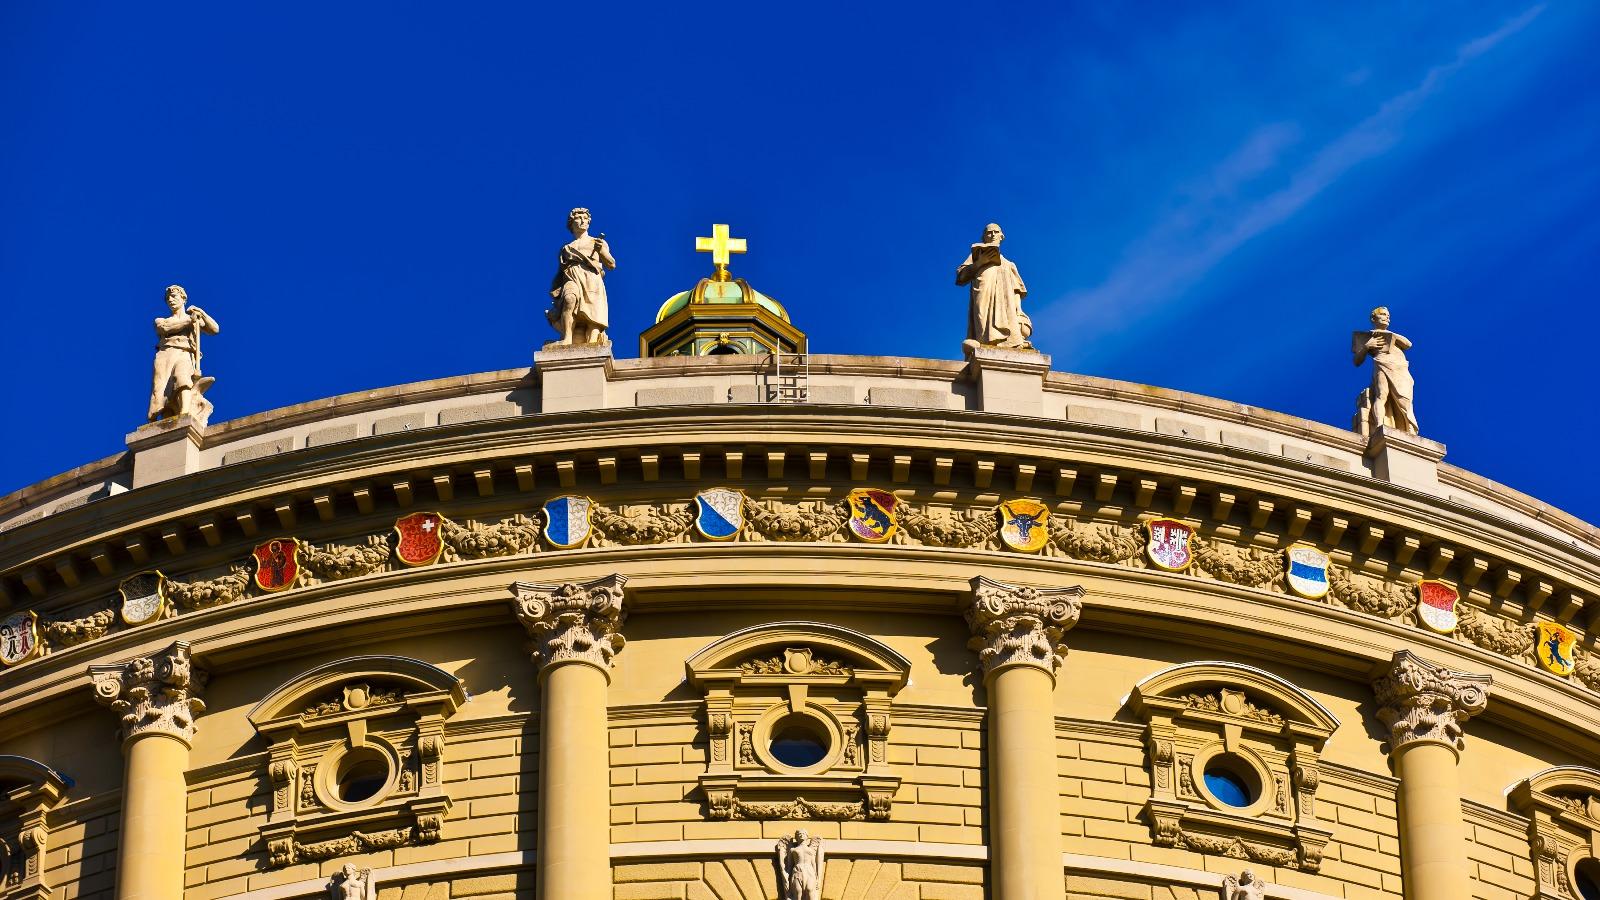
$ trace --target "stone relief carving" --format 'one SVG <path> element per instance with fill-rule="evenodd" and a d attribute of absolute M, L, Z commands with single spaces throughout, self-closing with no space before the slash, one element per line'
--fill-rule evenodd
<path fill-rule="evenodd" d="M 1170 844 L 1163 845 L 1160 840 L 1156 840 L 1157 846 L 1171 846 L 1181 849 L 1190 849 L 1196 852 L 1287 868 L 1302 868 L 1301 856 L 1293 849 L 1270 846 L 1233 837 L 1223 837 L 1200 834 L 1180 829 Z M 1315 872 L 1315 866 L 1305 866 Z"/>
<path fill-rule="evenodd" d="M 1142 559 L 1144 543 L 1137 528 L 1116 525 L 1084 523 L 1054 515 L 1049 521 L 1052 546 L 1069 557 L 1086 561 L 1124 564 Z"/>
<path fill-rule="evenodd" d="M 593 541 L 598 547 L 607 543 L 633 545 L 667 543 L 684 536 L 692 524 L 694 516 L 686 504 L 664 504 L 657 506 L 644 506 L 624 507 L 621 511 L 596 503 L 591 513 L 591 520 L 600 540 Z"/>
<path fill-rule="evenodd" d="M 842 501 L 804 501 L 794 504 L 771 500 L 759 502 L 747 500 L 745 504 L 745 514 L 754 538 L 759 538 L 772 541 L 799 542 L 821 541 L 836 538 L 849 517 L 848 505 Z"/>
<path fill-rule="evenodd" d="M 1223 900 L 1265 900 L 1265 883 L 1251 869 L 1245 869 L 1240 876 L 1229 875 L 1225 877 L 1223 888 Z"/>
<path fill-rule="evenodd" d="M 907 534 L 926 545 L 957 548 L 999 547 L 993 510 L 931 511 L 906 507 L 899 519 L 902 534 Z"/>
<path fill-rule="evenodd" d="M 388 849 L 427 842 L 419 840 L 416 828 L 399 828 L 368 833 L 357 831 L 336 839 L 311 843 L 302 843 L 291 839 L 287 841 L 288 847 L 270 848 L 269 852 L 276 858 L 281 850 L 287 856 L 284 862 L 273 862 L 276 866 L 288 865 L 296 862 L 317 861 L 343 856 Z"/>
<path fill-rule="evenodd" d="M 1239 695 L 1236 700 L 1232 700 L 1224 693 L 1213 692 L 1187 694 L 1182 698 L 1190 709 L 1195 709 L 1223 714 L 1236 715 L 1274 725 L 1283 725 L 1283 717 L 1248 700 L 1244 695 L 1232 692 Z"/>
<path fill-rule="evenodd" d="M 1041 667 L 1053 676 L 1068 652 L 1063 637 L 1077 622 L 1081 614 L 1083 589 L 1079 587 L 1046 589 L 1004 584 L 980 576 L 973 579 L 973 592 L 963 612 L 973 635 L 968 648 L 977 651 L 986 674 L 1006 665 L 1026 664 Z"/>
<path fill-rule="evenodd" d="M 825 864 L 821 838 L 810 836 L 802 829 L 779 840 L 775 846 L 776 866 L 780 900 L 821 900 Z"/>
<path fill-rule="evenodd" d="M 103 636 L 116 621 L 116 610 L 107 608 L 72 620 L 46 621 L 42 626 L 43 636 L 47 645 L 58 648 L 68 647 Z"/>
<path fill-rule="evenodd" d="M 1463 725 L 1467 719 L 1486 708 L 1493 676 L 1456 672 L 1423 660 L 1406 649 L 1396 653 L 1388 671 L 1374 682 L 1374 689 L 1379 707 L 1378 718 L 1390 731 L 1391 753 L 1419 741 L 1439 742 L 1458 750 L 1464 749 Z"/>
<path fill-rule="evenodd" d="M 1201 538 L 1197 535 L 1190 540 L 1196 566 L 1204 574 L 1221 581 L 1248 587 L 1281 590 L 1284 576 L 1285 557 L 1282 552 L 1252 547 L 1232 547 Z"/>
<path fill-rule="evenodd" d="M 794 648 L 777 655 L 752 658 L 740 664 L 739 668 L 744 674 L 799 675 L 849 675 L 849 666 L 837 660 L 818 656 L 809 648 Z"/>
<path fill-rule="evenodd" d="M 346 863 L 341 868 L 341 872 L 329 881 L 327 897 L 331 900 L 377 900 L 378 886 L 370 868 L 357 868 L 354 864 Z"/>
<path fill-rule="evenodd" d="M 390 557 L 389 534 L 367 536 L 361 543 L 350 545 L 330 544 L 307 547 L 306 566 L 315 575 L 322 579 L 333 580 L 356 577 L 378 571 L 386 565 Z"/>
<path fill-rule="evenodd" d="M 868 818 L 864 801 L 823 803 L 808 801 L 801 796 L 792 801 L 782 802 L 755 802 L 740 800 L 734 800 L 731 819 L 776 820 L 819 820 L 846 821 Z"/>
<path fill-rule="evenodd" d="M 612 659 L 624 646 L 625 640 L 619 631 L 625 616 L 623 607 L 625 576 L 615 574 L 583 584 L 569 583 L 550 585 L 517 582 L 512 585 L 515 613 L 530 636 L 534 661 L 541 666 L 567 660 L 584 661 L 608 671 Z"/>
<path fill-rule="evenodd" d="M 1491 652 L 1527 663 L 1532 663 L 1536 629 L 1536 625 L 1532 623 L 1519 624 L 1488 615 L 1465 603 L 1458 603 L 1458 623 L 1454 635 Z"/>
<path fill-rule="evenodd" d="M 166 583 L 167 594 L 177 606 L 191 611 L 234 602 L 243 598 L 250 584 L 250 576 L 245 565 L 234 564 L 227 575 L 208 580 L 184 583 L 169 579 Z"/>
<path fill-rule="evenodd" d="M 537 549 L 540 531 L 538 525 L 529 516 L 517 514 L 501 522 L 485 525 L 469 520 L 462 525 L 445 518 L 442 533 L 447 561 L 478 559 L 509 556 L 533 552 Z"/>
<path fill-rule="evenodd" d="M 1391 583 L 1351 572 L 1348 568 L 1330 563 L 1328 574 L 1329 578 L 1329 599 L 1338 605 L 1371 615 L 1389 619 L 1398 619 L 1408 615 L 1415 605 L 1414 591 L 1406 586 Z"/>
<path fill-rule="evenodd" d="M 179 641 L 152 656 L 137 658 L 125 664 L 90 666 L 90 673 L 97 701 L 110 708 L 120 716 L 121 734 L 124 741 L 149 733 L 157 732 L 178 738 L 186 744 L 191 743 L 195 730 L 195 719 L 206 708 L 199 696 L 206 679 L 204 671 L 194 667 L 187 642 Z"/>

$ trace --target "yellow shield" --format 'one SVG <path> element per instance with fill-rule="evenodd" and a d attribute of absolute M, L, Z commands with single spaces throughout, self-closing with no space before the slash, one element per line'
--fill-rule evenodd
<path fill-rule="evenodd" d="M 1049 515 L 1048 507 L 1040 501 L 1032 499 L 1019 499 L 1002 502 L 997 508 L 1000 524 L 1000 538 L 1007 548 L 1023 552 L 1036 552 L 1044 547 L 1049 539 L 1048 519 Z"/>
<path fill-rule="evenodd" d="M 1541 622 L 1538 626 L 1537 657 L 1541 666 L 1553 674 L 1564 677 L 1570 675 L 1575 669 L 1576 664 L 1575 649 L 1578 636 L 1574 631 L 1560 624 L 1551 622 Z"/>

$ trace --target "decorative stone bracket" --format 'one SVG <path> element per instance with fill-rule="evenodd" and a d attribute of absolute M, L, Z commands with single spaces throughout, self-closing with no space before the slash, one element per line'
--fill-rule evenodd
<path fill-rule="evenodd" d="M 1147 763 L 1152 791 L 1144 811 L 1155 844 L 1248 860 L 1259 864 L 1317 872 L 1333 830 L 1317 819 L 1315 801 L 1320 779 L 1319 752 L 1340 723 L 1324 707 L 1293 685 L 1257 668 L 1226 662 L 1197 662 L 1162 671 L 1138 684 L 1130 696 L 1130 706 L 1146 723 Z M 1217 796 L 1207 785 L 1206 775 L 1214 766 L 1256 789 L 1244 804 Z"/>
<path fill-rule="evenodd" d="M 687 662 L 690 683 L 706 692 L 704 711 L 710 750 L 707 771 L 699 778 L 710 819 L 888 820 L 900 779 L 887 764 L 892 698 L 907 681 L 910 662 L 887 646 L 854 631 L 820 623 L 783 622 L 736 631 L 695 654 Z M 798 742 L 810 756 L 796 757 L 780 750 L 783 741 Z"/>
<path fill-rule="evenodd" d="M 160 734 L 178 739 L 188 746 L 192 743 L 197 717 L 206 707 L 200 696 L 206 681 L 206 673 L 193 665 L 189 642 L 176 641 L 165 650 L 121 664 L 91 666 L 89 670 L 97 701 L 110 708 L 120 716 L 120 733 L 124 743 L 149 734 Z"/>
<path fill-rule="evenodd" d="M 1376 716 L 1390 731 L 1391 754 L 1417 742 L 1439 742 L 1459 753 L 1465 746 L 1463 727 L 1466 720 L 1486 708 L 1493 676 L 1456 672 L 1422 659 L 1407 649 L 1395 654 L 1388 670 L 1373 683 L 1379 709 Z"/>
<path fill-rule="evenodd" d="M 252 724 L 271 744 L 264 773 L 273 790 L 266 823 L 261 832 L 272 867 L 402 846 L 438 842 L 451 803 L 443 788 L 444 723 L 467 698 L 460 680 L 429 664 L 405 657 L 367 656 L 340 660 L 303 674 L 275 690 L 248 715 Z"/>

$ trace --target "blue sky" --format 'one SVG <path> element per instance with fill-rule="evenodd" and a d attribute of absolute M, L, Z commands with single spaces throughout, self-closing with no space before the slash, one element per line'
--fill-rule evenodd
<path fill-rule="evenodd" d="M 629 356 L 660 302 L 710 270 L 691 240 L 721 221 L 751 242 L 733 270 L 785 303 L 818 352 L 958 358 L 967 310 L 952 272 L 986 221 L 998 220 L 1029 287 L 1036 342 L 1061 369 L 1191 390 L 1345 426 L 1365 374 L 1349 365 L 1348 335 L 1379 304 L 1411 340 L 1423 433 L 1449 444 L 1449 460 L 1597 522 L 1600 484 L 1583 466 L 1597 432 L 1583 386 L 1592 383 L 1600 239 L 1600 6 L 1585 3 L 841 4 L 651 7 L 622 4 L 55 4 L 40 1 L 0 5 L 0 281 L 12 381 L 0 461 L 0 492 L 118 451 L 144 411 L 155 317 L 165 285 L 178 282 L 224 326 L 205 348 L 220 420 L 352 390 L 524 364 L 549 334 L 541 312 L 567 208 L 588 205 L 622 264 L 609 280 L 618 353 Z"/>

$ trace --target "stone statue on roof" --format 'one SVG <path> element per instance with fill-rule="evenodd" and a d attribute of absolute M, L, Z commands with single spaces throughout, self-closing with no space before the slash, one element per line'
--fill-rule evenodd
<path fill-rule="evenodd" d="M 1013 349 L 1033 349 L 1029 339 L 1032 329 L 1031 321 L 1020 306 L 1027 290 L 1014 263 L 1001 254 L 1000 245 L 1005 237 L 998 223 L 985 226 L 982 241 L 971 245 L 969 256 L 957 268 L 956 285 L 970 285 L 969 330 L 963 346 L 968 355 L 979 346 Z"/>
<path fill-rule="evenodd" d="M 153 320 L 158 339 L 154 363 L 153 379 L 147 421 L 154 422 L 162 418 L 188 415 L 205 424 L 213 407 L 203 396 L 214 382 L 214 378 L 202 376 L 200 370 L 200 334 L 218 334 L 219 326 L 215 319 L 198 307 L 187 306 L 187 292 L 178 284 L 166 288 L 166 301 L 171 315 Z"/>
<path fill-rule="evenodd" d="M 1370 317 L 1373 329 L 1353 332 L 1352 347 L 1355 365 L 1360 366 L 1369 356 L 1373 363 L 1371 384 L 1358 398 L 1357 431 L 1365 435 L 1375 433 L 1379 427 L 1387 426 L 1412 434 L 1419 434 L 1418 424 L 1413 410 L 1414 383 L 1404 351 L 1412 347 L 1412 342 L 1389 329 L 1391 318 L 1386 306 L 1373 309 Z M 1364 412 L 1366 421 L 1361 421 Z"/>
<path fill-rule="evenodd" d="M 558 256 L 558 271 L 552 282 L 550 292 L 553 302 L 545 316 L 560 336 L 550 345 L 559 346 L 607 344 L 608 305 L 604 279 L 605 270 L 616 268 L 616 261 L 610 253 L 604 234 L 589 235 L 590 212 L 582 207 L 571 210 L 566 224 L 574 239 L 562 247 Z"/>

